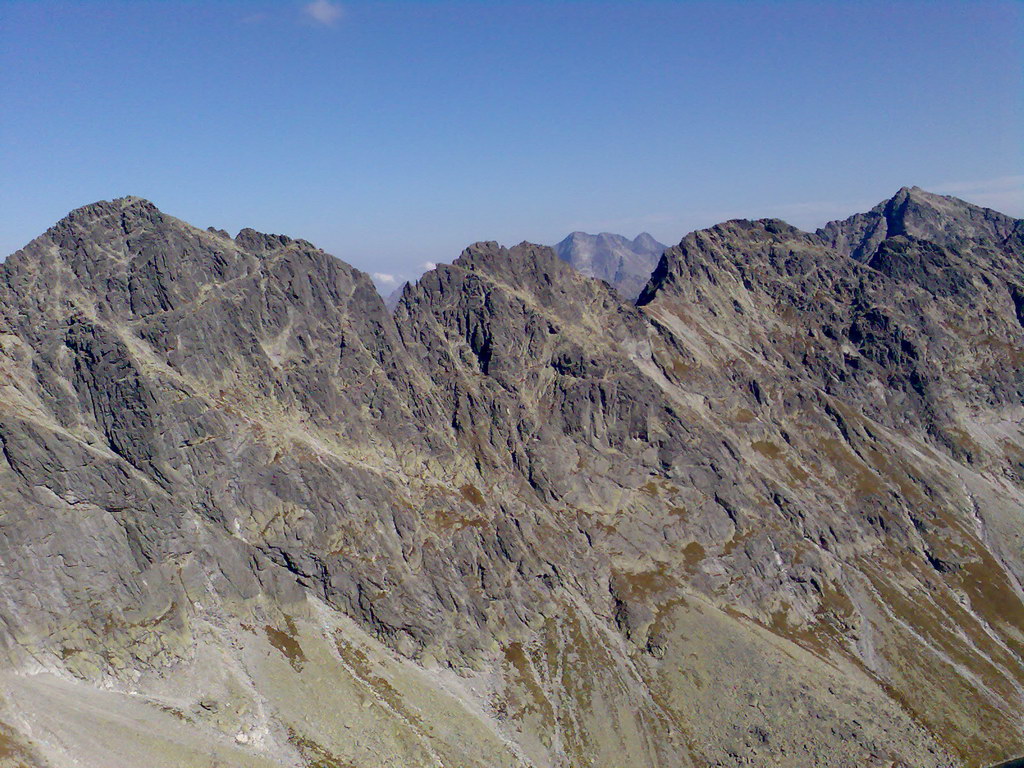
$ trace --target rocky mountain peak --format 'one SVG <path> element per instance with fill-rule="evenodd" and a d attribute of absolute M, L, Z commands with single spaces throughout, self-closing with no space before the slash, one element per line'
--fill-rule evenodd
<path fill-rule="evenodd" d="M 1015 219 L 990 209 L 974 205 L 954 197 L 931 193 L 915 186 L 901 188 L 893 197 L 879 204 L 866 213 L 857 214 L 841 221 L 832 221 L 816 233 L 832 248 L 859 261 L 868 261 L 880 243 L 888 237 L 905 235 L 931 241 L 943 246 L 959 245 L 969 241 L 982 241 L 995 247 L 1004 247 L 1018 225 Z"/>
<path fill-rule="evenodd" d="M 158 208 L 151 201 L 138 196 L 128 195 L 123 197 L 99 201 L 79 207 L 71 211 L 58 224 L 65 221 L 80 221 L 120 212 L 132 212 L 150 214 L 159 212 Z"/>
<path fill-rule="evenodd" d="M 509 250 L 495 241 L 478 241 L 467 246 L 461 253 L 456 261 L 466 268 L 472 268 L 477 264 L 486 263 L 495 259 L 505 258 Z"/>
<path fill-rule="evenodd" d="M 99 201 L 74 209 L 50 228 L 46 234 L 59 238 L 77 235 L 83 237 L 87 237 L 95 232 L 111 229 L 126 233 L 135 228 L 154 225 L 159 222 L 163 215 L 154 204 L 143 198 L 132 195 L 107 201 Z"/>
<path fill-rule="evenodd" d="M 652 304 L 660 294 L 680 292 L 693 300 L 702 296 L 701 285 L 706 281 L 715 286 L 725 275 L 740 276 L 744 286 L 753 285 L 753 270 L 760 268 L 769 269 L 771 275 L 790 280 L 837 260 L 835 254 L 829 251 L 813 236 L 779 219 L 735 219 L 686 235 L 678 246 L 666 249 L 650 279 L 637 299 L 637 306 Z"/>
<path fill-rule="evenodd" d="M 318 250 L 310 242 L 303 240 L 297 240 L 282 234 L 268 234 L 257 231 L 251 228 L 244 228 L 235 236 L 234 241 L 244 250 L 254 253 L 266 254 L 293 245 L 308 249 Z"/>
<path fill-rule="evenodd" d="M 654 238 L 648 232 L 642 232 L 636 236 L 632 242 L 634 247 L 649 251 L 664 251 L 665 246 Z"/>
<path fill-rule="evenodd" d="M 454 264 L 466 269 L 489 271 L 508 274 L 518 270 L 534 271 L 538 269 L 549 269 L 564 270 L 563 266 L 550 246 L 538 245 L 524 241 L 510 248 L 500 245 L 492 240 L 472 244 L 464 250 Z"/>

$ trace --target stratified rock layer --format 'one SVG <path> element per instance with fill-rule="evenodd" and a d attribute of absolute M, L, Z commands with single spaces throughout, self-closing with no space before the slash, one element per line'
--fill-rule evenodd
<path fill-rule="evenodd" d="M 913 188 L 866 213 L 809 234 L 776 220 L 733 221 L 689 235 L 664 253 L 634 307 L 542 246 L 477 243 L 404 290 L 392 316 L 367 276 L 302 240 L 244 230 L 237 237 L 192 227 L 133 197 L 85 206 L 8 259 L 0 271 L 0 765 L 655 766 L 976 766 L 1024 751 L 1024 438 L 1024 270 L 1021 221 Z"/>

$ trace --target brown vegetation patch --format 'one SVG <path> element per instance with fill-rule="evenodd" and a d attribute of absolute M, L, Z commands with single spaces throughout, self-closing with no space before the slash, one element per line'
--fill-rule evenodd
<path fill-rule="evenodd" d="M 672 360 L 672 372 L 675 378 L 679 380 L 683 380 L 690 377 L 691 374 L 699 369 L 698 365 L 686 362 L 680 358 L 677 357 Z"/>
<path fill-rule="evenodd" d="M 658 563 L 654 569 L 645 571 L 626 571 L 613 569 L 611 578 L 612 586 L 617 593 L 628 599 L 646 600 L 671 588 L 675 583 L 664 563 Z"/>
<path fill-rule="evenodd" d="M 288 740 L 299 753 L 308 768 L 357 768 L 353 763 L 342 760 L 317 742 L 296 732 L 293 728 L 288 727 Z"/>
<path fill-rule="evenodd" d="M 155 706 L 162 711 L 186 723 L 193 723 L 192 719 L 185 712 L 179 708 L 165 703 L 156 703 Z"/>
<path fill-rule="evenodd" d="M 465 484 L 459 489 L 466 500 L 479 507 L 484 505 L 485 501 L 483 495 L 475 485 L 469 484 Z"/>
<path fill-rule="evenodd" d="M 1024 603 L 1018 598 L 1001 565 L 991 554 L 983 543 L 946 510 L 935 509 L 929 521 L 936 529 L 925 533 L 925 537 L 932 550 L 944 558 L 958 563 L 960 567 L 946 577 L 967 596 L 972 611 L 1004 638 L 1010 646 L 1024 645 Z M 919 572 L 923 567 L 918 559 L 907 556 L 903 561 L 903 567 L 912 572 Z M 962 626 L 970 627 L 976 625 L 976 619 L 969 617 L 968 623 L 958 622 Z"/>
<path fill-rule="evenodd" d="M 886 633 L 886 640 L 878 647 L 888 662 L 887 680 L 879 681 L 886 693 L 948 749 L 971 765 L 986 765 L 1005 755 L 1011 745 L 1006 743 L 1001 749 L 997 742 L 1011 739 L 1016 727 L 1003 713 L 993 708 L 988 700 L 969 684 L 962 674 L 942 663 L 917 640 L 892 627 Z M 978 729 L 978 723 L 986 723 L 985 729 Z"/>
<path fill-rule="evenodd" d="M 1008 439 L 1001 442 L 1001 446 L 1003 450 L 1004 456 L 1012 461 L 1019 462 L 1024 462 L 1024 448 L 1011 440 Z"/>
<path fill-rule="evenodd" d="M 785 460 L 784 464 L 789 472 L 791 477 L 796 483 L 803 484 L 810 478 L 809 474 L 793 461 Z"/>
<path fill-rule="evenodd" d="M 13 768 L 27 768 L 41 763 L 28 747 L 20 741 L 14 731 L 4 724 L 0 722 L 0 760 L 5 765 L 9 765 Z"/>
<path fill-rule="evenodd" d="M 902 497 L 910 503 L 922 504 L 927 500 L 917 487 L 907 467 L 902 461 L 896 460 L 892 461 L 881 452 L 869 447 L 865 452 L 868 460 L 879 474 L 897 486 Z"/>
<path fill-rule="evenodd" d="M 580 714 L 593 712 L 596 699 L 603 693 L 594 687 L 601 671 L 615 668 L 604 649 L 585 629 L 575 610 L 568 606 L 558 623 L 549 620 L 546 624 L 545 655 L 549 677 L 559 684 L 568 706 L 559 708 L 556 714 L 557 727 L 562 736 L 565 750 L 571 765 L 589 765 L 592 761 L 591 737 L 581 723 L 587 719 Z"/>
<path fill-rule="evenodd" d="M 335 645 L 341 658 L 357 677 L 396 713 L 404 717 L 406 721 L 412 725 L 419 725 L 422 719 L 407 707 L 401 694 L 389 681 L 377 673 L 364 652 L 360 649 L 345 641 L 340 633 L 335 636 Z"/>
<path fill-rule="evenodd" d="M 910 626 L 926 643 L 905 634 L 896 624 L 885 633 L 890 637 L 883 650 L 895 676 L 893 683 L 906 689 L 912 687 L 916 695 L 899 698 L 902 704 L 955 752 L 974 761 L 996 759 L 998 739 L 983 737 L 977 730 L 977 723 L 987 722 L 989 737 L 999 733 L 1009 734 L 1013 728 L 1011 721 L 971 679 L 978 678 L 981 686 L 1007 703 L 1016 699 L 1014 683 L 1006 679 L 1007 669 L 995 666 L 991 659 L 998 659 L 1009 667 L 1018 684 L 1024 679 L 1019 663 L 1009 657 L 968 614 L 953 607 L 955 600 L 942 586 L 925 592 L 923 588 L 911 597 L 887 581 L 882 564 L 868 564 L 863 570 L 883 604 Z M 901 559 L 908 570 L 921 567 L 907 556 Z M 957 628 L 965 630 L 970 639 L 966 640 L 956 632 Z M 960 665 L 972 674 L 968 677 L 954 665 Z"/>
<path fill-rule="evenodd" d="M 6 734 L 2 728 L 0 728 L 0 759 L 5 759 L 18 757 L 20 752 L 20 748 L 18 744 Z"/>
<path fill-rule="evenodd" d="M 683 554 L 686 568 L 690 571 L 695 570 L 698 564 L 704 559 L 706 555 L 704 547 L 699 542 L 690 542 L 683 550 Z"/>
<path fill-rule="evenodd" d="M 176 615 L 177 605 L 173 600 L 167 609 L 157 616 L 137 622 L 126 621 L 122 615 L 109 613 L 105 616 L 101 631 L 102 635 L 109 636 L 135 629 L 148 629 L 156 627 Z M 69 653 L 74 653 L 78 649 L 68 649 Z"/>
<path fill-rule="evenodd" d="M 965 563 L 958 573 L 961 588 L 967 593 L 972 609 L 977 613 L 991 626 L 1005 634 L 1008 629 L 1011 636 L 1008 640 L 1011 645 L 1024 645 L 1024 605 L 1014 591 L 1001 566 L 980 544 L 975 552 L 979 559 Z"/>
<path fill-rule="evenodd" d="M 297 631 L 293 621 L 289 616 L 285 615 L 285 619 L 287 631 L 283 631 L 270 625 L 265 625 L 264 630 L 270 644 L 283 654 L 296 671 L 300 671 L 307 659 L 296 637 Z"/>
<path fill-rule="evenodd" d="M 545 724 L 553 722 L 555 714 L 550 702 L 547 697 L 534 672 L 529 659 L 521 643 L 513 642 L 505 648 L 504 655 L 506 663 L 513 669 L 517 678 L 528 694 L 530 701 L 523 704 L 521 708 L 509 715 L 517 720 L 529 713 L 536 712 Z"/>
<path fill-rule="evenodd" d="M 750 410 L 746 408 L 739 408 L 735 413 L 734 420 L 740 424 L 747 424 L 753 422 L 756 418 L 754 413 Z"/>
<path fill-rule="evenodd" d="M 942 650 L 951 660 L 964 666 L 983 679 L 998 677 L 1002 683 L 1002 675 L 988 660 L 980 655 L 956 633 L 950 616 L 932 601 L 930 594 L 925 594 L 923 589 L 916 595 L 909 595 L 887 580 L 884 575 L 871 568 L 864 568 L 865 572 L 879 596 L 895 615 L 912 626 L 915 631 L 935 647 Z M 992 645 L 991 640 L 984 645 Z"/>
<path fill-rule="evenodd" d="M 854 493 L 858 496 L 878 495 L 885 493 L 887 489 L 878 476 L 839 440 L 829 438 L 818 441 L 822 451 L 831 462 L 838 475 L 844 479 L 852 479 Z"/>
<path fill-rule="evenodd" d="M 954 447 L 959 449 L 970 456 L 976 456 L 983 452 L 981 448 L 967 432 L 959 427 L 949 426 L 943 430 L 946 435 Z"/>
<path fill-rule="evenodd" d="M 456 532 L 466 528 L 485 528 L 487 524 L 485 518 L 481 517 L 468 517 L 458 512 L 444 509 L 433 510 L 430 514 L 432 519 L 434 529 L 451 532 Z"/>
<path fill-rule="evenodd" d="M 855 491 L 859 496 L 882 495 L 887 491 L 887 488 L 880 479 L 869 471 L 865 470 L 857 473 L 855 480 Z"/>
<path fill-rule="evenodd" d="M 659 490 L 657 485 L 653 480 L 648 482 L 639 489 L 647 495 L 653 498 L 659 496 Z"/>
<path fill-rule="evenodd" d="M 763 440 L 752 442 L 751 446 L 753 449 L 767 458 L 772 459 L 777 459 L 782 453 L 782 449 L 771 441 Z"/>

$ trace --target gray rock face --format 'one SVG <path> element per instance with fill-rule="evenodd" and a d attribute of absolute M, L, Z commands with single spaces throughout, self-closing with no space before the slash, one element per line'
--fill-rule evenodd
<path fill-rule="evenodd" d="M 1019 238 L 1021 230 L 1020 221 L 990 209 L 979 207 L 953 197 L 934 194 L 916 187 L 904 187 L 892 198 L 880 204 L 867 213 L 857 214 L 843 221 L 830 222 L 816 233 L 832 248 L 859 261 L 866 261 L 884 239 L 901 235 L 930 241 L 940 246 L 970 246 L 979 242 L 998 247 L 1006 245 L 1014 234 Z"/>
<path fill-rule="evenodd" d="M 545 246 L 477 243 L 404 290 L 391 314 L 367 276 L 304 241 L 244 229 L 237 237 L 189 226 L 132 197 L 79 208 L 7 261 L 0 274 L 0 754 L 30 765 L 399 765 L 531 766 L 954 765 L 996 760 L 1024 750 L 1024 434 L 1024 270 L 1020 221 L 917 190 L 903 190 L 889 203 L 810 235 L 777 220 L 735 221 L 690 234 L 662 255 L 635 306 Z"/>
<path fill-rule="evenodd" d="M 558 256 L 586 276 L 597 278 L 609 283 L 615 288 L 623 299 L 633 302 L 647 282 L 661 255 L 668 247 L 656 241 L 647 233 L 642 233 L 632 240 L 616 234 L 604 233 L 593 235 L 582 232 L 573 232 L 554 247 Z"/>

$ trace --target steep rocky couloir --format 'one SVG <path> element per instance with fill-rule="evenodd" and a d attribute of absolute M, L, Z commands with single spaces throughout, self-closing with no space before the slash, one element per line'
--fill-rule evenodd
<path fill-rule="evenodd" d="M 666 251 L 634 307 L 542 246 L 478 243 L 405 289 L 392 317 L 367 276 L 302 240 L 244 230 L 237 237 L 192 227 L 133 197 L 85 206 L 8 259 L 0 272 L 0 646 L 3 650 L 0 762 L 46 765 L 425 765 L 491 766 L 980 765 L 1024 751 L 1024 513 L 1024 271 L 1019 220 L 913 188 L 866 213 L 807 234 L 777 220 L 733 221 L 689 235 Z"/>

